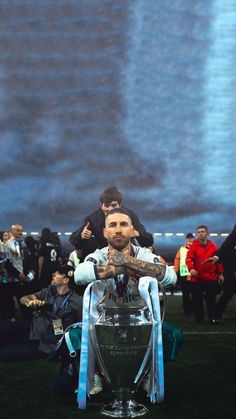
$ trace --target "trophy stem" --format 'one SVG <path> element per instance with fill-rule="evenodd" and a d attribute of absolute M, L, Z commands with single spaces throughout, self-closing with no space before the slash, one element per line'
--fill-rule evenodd
<path fill-rule="evenodd" d="M 101 414 L 105 416 L 117 418 L 132 418 L 145 415 L 148 411 L 148 410 L 144 405 L 140 404 L 139 404 L 134 400 L 133 399 L 127 400 L 119 400 L 115 399 L 114 401 L 108 404 L 104 405 L 101 411 Z"/>

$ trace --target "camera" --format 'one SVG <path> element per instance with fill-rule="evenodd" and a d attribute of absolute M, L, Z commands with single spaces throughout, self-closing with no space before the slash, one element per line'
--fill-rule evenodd
<path fill-rule="evenodd" d="M 33 309 L 38 312 L 42 312 L 53 311 L 53 304 L 47 303 L 43 304 L 45 305 L 41 305 L 37 307 L 34 307 Z"/>

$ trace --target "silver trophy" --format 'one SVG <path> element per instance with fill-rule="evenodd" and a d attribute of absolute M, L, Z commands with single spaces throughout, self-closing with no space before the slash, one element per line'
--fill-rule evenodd
<path fill-rule="evenodd" d="M 137 403 L 134 399 L 135 394 L 140 383 L 145 376 L 149 368 L 150 363 L 152 326 L 152 322 L 147 308 L 138 306 L 106 306 L 106 300 L 97 306 L 101 314 L 97 322 L 92 325 L 91 330 L 91 338 L 99 365 L 106 380 L 110 385 L 115 396 L 115 401 L 103 406 L 101 413 L 106 416 L 124 418 L 141 416 L 147 413 L 148 409 L 143 405 Z M 119 296 L 125 295 L 128 282 L 125 276 L 123 282 L 121 275 L 116 283 L 118 283 L 117 292 Z M 136 380 L 141 364 L 142 366 L 142 375 Z"/>

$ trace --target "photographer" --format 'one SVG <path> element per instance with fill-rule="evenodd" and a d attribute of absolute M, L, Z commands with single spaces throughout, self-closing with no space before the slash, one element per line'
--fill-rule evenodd
<path fill-rule="evenodd" d="M 28 307 L 36 309 L 33 318 L 31 326 L 30 339 L 35 340 L 39 340 L 39 350 L 49 354 L 53 349 L 55 345 L 62 335 L 64 330 L 71 324 L 81 320 L 82 312 L 82 298 L 77 295 L 70 287 L 70 284 L 73 280 L 73 272 L 69 266 L 65 265 L 58 268 L 58 269 L 52 276 L 51 285 L 33 294 L 24 296 L 20 299 L 20 303 Z"/>
<path fill-rule="evenodd" d="M 30 359 L 42 356 L 49 355 L 53 350 L 57 342 L 62 336 L 64 331 L 70 324 L 81 321 L 82 311 L 82 297 L 78 296 L 71 288 L 71 283 L 73 283 L 73 271 L 69 265 L 59 266 L 57 271 L 53 274 L 51 284 L 47 287 L 35 293 L 21 297 L 20 303 L 25 306 L 34 309 L 29 336 L 23 344 L 7 345 L 0 348 L 0 361 L 16 361 Z M 61 372 L 67 379 L 76 377 L 76 372 L 70 364 L 69 360 L 62 356 L 61 359 L 62 363 Z"/>

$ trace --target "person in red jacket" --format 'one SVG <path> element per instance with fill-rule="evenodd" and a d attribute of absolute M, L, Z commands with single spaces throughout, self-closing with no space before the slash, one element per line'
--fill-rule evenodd
<path fill-rule="evenodd" d="M 211 324 L 218 324 L 218 319 L 216 307 L 216 302 L 217 288 L 219 283 L 223 283 L 224 279 L 223 272 L 224 272 L 222 264 L 203 263 L 209 258 L 215 255 L 217 250 L 217 246 L 212 241 L 208 240 L 208 227 L 202 225 L 197 228 L 197 238 L 193 243 L 187 253 L 186 262 L 188 268 L 191 275 L 192 289 L 192 297 L 193 313 L 197 322 L 202 322 L 204 317 L 203 297 L 205 297 L 207 309 L 208 317 Z"/>

